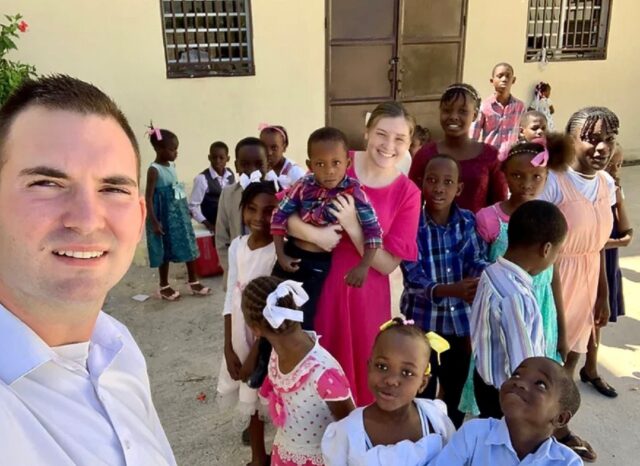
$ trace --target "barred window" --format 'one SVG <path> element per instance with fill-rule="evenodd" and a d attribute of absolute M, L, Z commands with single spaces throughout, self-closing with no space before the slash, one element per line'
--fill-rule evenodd
<path fill-rule="evenodd" d="M 160 0 L 161 7 L 167 75 L 168 78 L 202 77 L 209 76 L 242 76 L 255 74 L 252 40 L 251 15 L 250 0 Z"/>
<path fill-rule="evenodd" d="M 606 59 L 611 0 L 529 0 L 528 15 L 527 40 L 525 62 L 546 61 L 589 60 L 597 60 Z"/>

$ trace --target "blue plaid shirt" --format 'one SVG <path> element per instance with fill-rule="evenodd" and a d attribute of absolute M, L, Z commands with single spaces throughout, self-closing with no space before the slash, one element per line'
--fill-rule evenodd
<path fill-rule="evenodd" d="M 404 290 L 402 294 L 400 308 L 407 318 L 414 319 L 416 324 L 424 329 L 446 335 L 468 336 L 470 332 L 469 318 L 470 304 L 461 299 L 449 297 L 439 298 L 433 296 L 434 288 L 440 284 L 450 284 L 469 277 L 478 277 L 489 264 L 486 260 L 487 246 L 477 234 L 475 217 L 470 211 L 458 208 L 454 203 L 451 208 L 448 225 L 437 225 L 423 208 L 417 235 L 418 260 L 414 262 L 402 261 L 401 266 L 404 278 Z"/>

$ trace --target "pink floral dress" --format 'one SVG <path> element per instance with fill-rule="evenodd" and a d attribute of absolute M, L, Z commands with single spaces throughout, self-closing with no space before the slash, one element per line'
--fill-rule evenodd
<path fill-rule="evenodd" d="M 270 417 L 277 428 L 271 456 L 271 465 L 276 466 L 318 466 L 324 464 L 321 449 L 321 442 L 325 429 L 334 419 L 326 402 L 341 401 L 351 398 L 348 382 L 338 362 L 323 348 L 318 343 L 319 337 L 313 332 L 308 332 L 315 342 L 313 347 L 291 372 L 284 374 L 280 371 L 277 353 L 273 351 L 269 362 L 268 375 L 259 392 L 263 402 L 268 403 Z"/>

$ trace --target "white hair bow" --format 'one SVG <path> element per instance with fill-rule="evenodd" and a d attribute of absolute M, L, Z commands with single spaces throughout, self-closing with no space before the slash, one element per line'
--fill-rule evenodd
<path fill-rule="evenodd" d="M 304 316 L 302 311 L 279 306 L 277 304 L 278 300 L 291 294 L 295 304 L 299 307 L 308 301 L 309 297 L 303 288 L 302 283 L 291 280 L 287 280 L 280 283 L 274 291 L 268 295 L 263 313 L 264 317 L 268 321 L 272 328 L 276 329 L 280 327 L 285 320 L 291 320 L 297 322 L 303 322 Z"/>
<path fill-rule="evenodd" d="M 282 175 L 276 175 L 275 171 L 271 170 L 265 175 L 264 179 L 268 181 L 272 181 L 277 184 L 275 189 L 278 190 L 278 185 L 284 189 L 289 188 L 292 184 L 289 176 L 281 174 Z"/>
<path fill-rule="evenodd" d="M 262 181 L 262 173 L 258 170 L 256 170 L 249 175 L 251 176 L 248 176 L 244 173 L 239 176 L 239 180 L 238 180 L 243 190 L 246 189 L 249 184 L 258 182 Z"/>

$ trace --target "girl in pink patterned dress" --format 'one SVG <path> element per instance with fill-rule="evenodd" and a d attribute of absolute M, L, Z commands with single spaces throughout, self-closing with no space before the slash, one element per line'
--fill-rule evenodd
<path fill-rule="evenodd" d="M 298 216 L 292 215 L 288 221 L 288 234 L 313 243 L 328 251 L 333 249 L 331 265 L 317 307 L 315 329 L 322 337 L 322 344 L 339 362 L 346 374 L 357 406 L 369 405 L 375 399 L 368 389 L 366 355 L 370 354 L 380 326 L 391 318 L 391 297 L 389 276 L 403 260 L 415 261 L 417 257 L 416 238 L 420 213 L 420 191 L 397 167 L 410 145 L 415 122 L 399 102 L 387 102 L 377 106 L 368 121 L 366 128 L 367 145 L 365 151 L 354 152 L 348 174 L 360 181 L 376 213 L 383 232 L 383 247 L 377 251 L 363 286 L 358 288 L 345 286 L 345 275 L 359 263 L 364 252 L 364 238 L 351 195 L 336 198 L 334 214 L 340 225 L 317 227 L 303 223 Z"/>
<path fill-rule="evenodd" d="M 314 332 L 302 331 L 303 312 L 298 309 L 309 298 L 300 283 L 289 280 L 283 281 L 276 277 L 260 277 L 251 281 L 243 291 L 241 306 L 246 323 L 256 335 L 267 339 L 273 347 L 267 376 L 259 392 L 263 400 L 268 404 L 270 416 L 277 429 L 271 455 L 271 466 L 318 466 L 324 464 L 320 447 L 322 437 L 327 426 L 332 422 L 346 417 L 354 408 L 347 380 L 338 362 L 318 344 L 319 338 Z"/>

